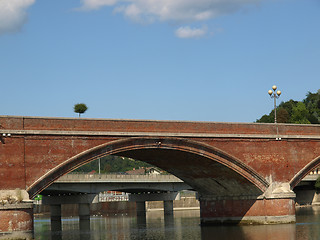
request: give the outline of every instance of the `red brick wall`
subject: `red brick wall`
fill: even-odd
[[[105,131],[116,132],[141,133],[141,137],[150,133],[156,133],[160,136],[166,133],[189,133],[198,134],[198,136],[184,137],[184,139],[191,140],[201,144],[206,144],[237,160],[255,171],[268,181],[271,175],[273,181],[288,182],[302,169],[309,163],[320,157],[320,139],[307,139],[283,138],[280,142],[273,138],[259,138],[205,137],[200,134],[244,134],[273,135],[277,132],[274,124],[215,123],[211,122],[150,121],[128,120],[67,119],[59,118],[5,117],[0,117],[0,131],[9,133],[13,130],[40,130],[63,131]],[[12,189],[19,188],[26,189],[44,175],[73,156],[97,146],[121,139],[127,139],[129,136],[113,135],[96,136],[80,135],[69,136],[65,135],[13,135],[4,139],[0,146],[0,189]],[[279,134],[286,135],[297,135],[302,136],[311,135],[315,137],[320,135],[320,126],[311,125],[287,125],[279,124]],[[181,168],[178,172],[185,172],[185,167],[182,160],[174,163],[173,159],[169,159],[160,166],[165,170],[176,168]],[[68,164],[59,174],[63,174],[66,169],[73,167]],[[223,163],[228,167],[228,160]],[[203,168],[198,174],[204,173]],[[320,159],[315,162],[314,167],[320,160]],[[196,154],[201,154],[201,149]],[[144,148],[142,145],[136,148]],[[198,166],[202,163],[198,162]]]
[[[3,206],[1,210],[0,208],[0,233],[2,232],[23,231],[31,231],[33,228],[33,211],[32,204],[30,208],[22,209],[21,208],[17,209],[2,209],[4,208]]]

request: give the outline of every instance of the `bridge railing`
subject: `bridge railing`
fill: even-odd
[[[104,181],[113,182],[111,181],[117,182],[121,181],[140,182],[140,181],[144,182],[148,181],[149,182],[183,182],[182,180],[178,178],[173,175],[169,174],[164,175],[160,174],[150,174],[140,175],[118,174],[112,174],[82,173],[70,173],[61,177],[56,181],[59,182],[65,182],[98,181]],[[316,176],[313,175],[320,175],[320,168],[317,168],[312,171],[305,177],[307,181],[307,179],[314,179]]]
[[[69,173],[59,178],[56,182],[65,182],[63,183],[70,182],[183,182],[182,180],[170,174],[163,175],[159,174],[132,175],[126,174],[101,174],[93,173],[95,174],[85,173]],[[315,181],[320,173],[320,167],[310,172],[303,180],[313,180]]]
[[[59,178],[56,182],[81,182],[81,181],[85,182],[89,181],[100,182],[120,182],[124,181],[133,182],[183,182],[182,180],[178,178],[173,175],[149,174],[143,175],[137,175],[115,174],[98,174],[78,173],[69,173]]]

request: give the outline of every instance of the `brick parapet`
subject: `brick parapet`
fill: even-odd
[[[109,132],[129,133],[133,132],[164,133],[194,133],[217,134],[248,134],[273,135],[277,134],[286,135],[303,135],[320,136],[320,127],[316,125],[279,124],[243,123],[226,123],[212,122],[190,121],[176,121],[142,120],[99,119],[71,118],[29,117],[0,116],[0,130],[34,130],[71,131],[75,132],[80,131]]]

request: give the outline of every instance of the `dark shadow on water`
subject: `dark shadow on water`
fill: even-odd
[[[87,220],[81,220],[79,221],[80,237],[81,240],[90,240],[91,233],[90,230],[90,219],[85,219]]]
[[[141,215],[137,216],[137,225],[138,229],[145,229],[147,225],[146,226],[147,221],[146,220],[146,215]]]
[[[58,240],[62,240],[62,224],[61,219],[59,222],[59,220],[57,221],[51,221],[51,239]]]
[[[164,225],[165,229],[164,230],[165,234],[165,238],[168,239],[174,239],[175,237],[175,232],[174,215],[172,214],[170,215],[164,215]]]
[[[137,224],[136,226],[138,230],[137,233],[133,234],[134,235],[138,235],[139,237],[139,238],[143,239],[147,239],[147,225],[146,214],[141,214],[137,216],[136,221],[137,219]]]

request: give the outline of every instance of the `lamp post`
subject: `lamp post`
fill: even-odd
[[[274,119],[275,123],[277,123],[276,112],[276,99],[280,97],[281,93],[281,91],[280,90],[276,91],[277,87],[278,86],[274,85],[272,86],[272,90],[269,90],[268,93],[270,96],[270,97],[274,99],[274,107],[275,121]]]

